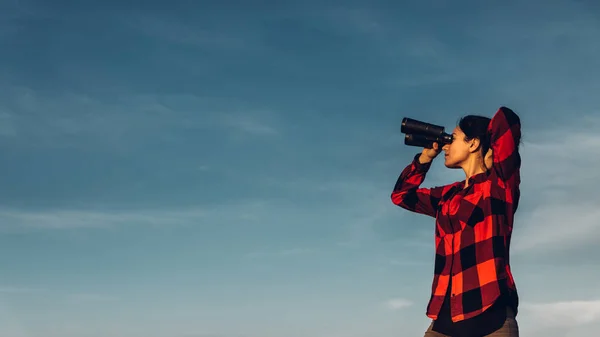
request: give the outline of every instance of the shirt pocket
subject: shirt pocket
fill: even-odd
[[[483,204],[483,194],[479,191],[475,191],[463,197],[460,201],[459,210],[456,215],[458,221],[456,222],[460,223],[463,230],[467,229],[472,229],[476,227],[480,224],[485,221],[485,207]]]

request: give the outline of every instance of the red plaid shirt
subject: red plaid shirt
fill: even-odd
[[[393,203],[408,210],[436,218],[435,237],[435,265],[431,297],[427,309],[427,316],[435,320],[438,316],[451,278],[451,300],[450,304],[452,321],[457,322],[474,317],[491,307],[500,296],[505,296],[516,313],[519,300],[509,262],[509,250],[513,225],[514,214],[517,208],[520,194],[519,188],[521,159],[518,150],[521,134],[519,117],[508,108],[501,107],[491,120],[488,130],[491,136],[491,147],[493,151],[493,168],[488,172],[469,177],[469,186],[465,188],[465,181],[457,182],[444,186],[429,188],[420,187],[424,180],[431,163],[421,164],[418,160],[420,154],[404,169],[398,179],[391,196]]]

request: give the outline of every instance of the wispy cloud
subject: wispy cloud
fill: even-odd
[[[115,149],[125,149],[149,142],[167,142],[181,138],[180,133],[195,130],[200,132],[225,130],[252,135],[271,135],[279,133],[274,123],[278,113],[254,108],[240,102],[227,101],[190,95],[150,95],[131,93],[119,95],[110,99],[75,93],[47,95],[26,87],[7,87],[0,95],[3,100],[0,106],[0,135],[16,137],[20,141],[35,145],[81,147],[88,149],[94,146],[109,146]],[[215,135],[223,137],[231,134],[221,132]]]
[[[594,182],[600,180],[600,157],[591,154],[592,149],[600,148],[600,138],[587,122],[577,127],[562,126],[543,134],[532,133],[530,139],[523,147],[523,204],[518,213],[518,225],[515,230],[514,249],[516,253],[534,249],[539,252],[568,248],[595,243],[600,237],[596,229],[600,212],[597,206],[600,202]]]
[[[0,110],[0,136],[8,137],[12,137],[16,136],[16,129],[13,120],[12,115],[5,111]]]
[[[22,229],[57,229],[107,227],[119,225],[136,224],[147,224],[151,225],[178,224],[200,218],[206,213],[199,209],[195,210],[175,211],[157,211],[153,210],[137,211],[100,211],[78,210],[51,210],[29,211],[14,209],[4,209],[0,211],[0,217],[2,224],[2,228],[9,230]]]
[[[401,298],[394,298],[386,301],[386,304],[389,309],[393,310],[397,310],[404,309],[410,307],[414,304],[413,302],[407,299]]]
[[[386,22],[374,11],[368,8],[352,7],[347,5],[342,7],[336,7],[312,12],[311,17],[320,19],[323,22],[329,24],[329,28],[335,31],[339,34],[346,34],[354,36],[366,36],[375,40],[386,37],[386,34],[389,33],[389,27],[386,27]]]
[[[200,333],[191,333],[177,334],[176,337],[248,337],[248,335],[235,334],[221,333],[220,333],[198,332]]]
[[[589,300],[585,301],[568,301],[541,303],[523,303],[521,306],[522,310],[525,311],[530,318],[535,320],[537,324],[549,327],[573,327],[600,321],[600,300]]]
[[[600,237],[600,235],[597,230],[600,211],[597,207],[599,200],[589,200],[588,202],[577,205],[566,203],[553,203],[543,206],[539,206],[526,217],[521,217],[521,222],[526,222],[527,226],[520,229],[516,230],[514,252],[518,253],[534,249],[539,253],[555,250],[559,250],[567,248],[580,247],[583,245],[596,243]]]
[[[247,253],[244,257],[248,259],[254,259],[270,257],[278,257],[282,258],[291,257],[302,256],[316,253],[320,250],[318,248],[306,247],[302,248],[301,246],[296,248],[277,249],[269,250],[263,250]]]
[[[381,181],[373,177],[361,177],[339,173],[335,177],[323,178],[295,178],[266,176],[261,182],[275,188],[280,188],[298,195],[305,194],[313,199],[316,194],[327,200],[336,200],[335,203],[327,202],[312,206],[312,213],[318,212],[318,221],[325,221],[330,224],[343,225],[343,229],[335,244],[340,247],[356,248],[383,241],[405,240],[409,244],[419,244],[411,241],[414,232],[410,233],[412,237],[407,237],[405,232],[402,236],[402,218],[408,214],[401,211],[389,201],[389,196],[393,183],[397,177],[391,176],[387,187],[381,187]]]
[[[278,128],[276,127],[265,119],[261,119],[254,114],[250,113],[237,113],[233,114],[222,115],[222,119],[223,124],[237,130],[250,134],[255,135],[275,135],[279,134]]]
[[[247,200],[234,203],[205,206],[195,206],[175,208],[121,209],[37,209],[0,208],[0,229],[7,231],[32,230],[39,229],[61,230],[77,228],[109,228],[117,226],[131,226],[135,225],[158,226],[186,226],[200,224],[209,224],[218,222],[251,221],[259,221],[265,214],[265,209],[269,209],[268,202],[260,200]],[[231,209],[237,209],[233,213]]]
[[[208,28],[204,25],[198,25],[198,21],[190,21],[186,22],[180,18],[171,18],[167,16],[159,16],[155,15],[138,13],[137,14],[127,13],[127,16],[120,16],[122,24],[132,28],[143,34],[161,41],[171,43],[214,50],[243,50],[248,51],[249,49],[256,48],[262,45],[261,36],[256,34],[256,30],[240,30],[229,32],[225,31],[228,27]]]
[[[15,314],[14,310],[1,300],[0,301],[0,323],[2,326],[2,331],[0,332],[0,336],[5,337],[31,337],[32,335],[30,332],[31,328],[24,322],[22,318]]]
[[[417,266],[430,265],[431,261],[428,260],[426,261],[422,259],[415,259],[417,258],[410,259],[406,257],[402,258],[394,258],[389,260],[389,264],[395,266]],[[429,244],[421,243],[423,244],[420,245],[429,247],[433,249],[433,242]]]
[[[36,145],[80,147],[102,144],[109,144],[117,148],[127,146],[131,141],[144,134],[160,128],[164,128],[173,123],[173,111],[149,97],[130,97],[119,103],[111,102],[81,94],[44,95],[32,89],[21,87],[9,87],[4,90],[2,106],[10,115],[13,127],[13,132],[21,141]]]
[[[291,248],[289,249],[285,249],[280,252],[282,255],[287,256],[299,255],[308,254],[312,253],[316,251],[316,249],[310,248]]]
[[[75,294],[70,294],[67,298],[69,302],[78,304],[87,303],[95,303],[110,302],[114,302],[119,301],[119,298],[115,296],[102,294],[92,293],[79,293]]]
[[[34,293],[43,291],[43,289],[37,288],[22,287],[16,286],[12,286],[0,285],[0,293],[9,294],[23,294]]]
[[[9,41],[17,35],[22,30],[23,26],[22,20],[31,18],[35,14],[39,16],[39,14],[32,4],[27,1],[0,1],[0,43],[4,42],[5,39]]]
[[[102,302],[112,302],[120,300],[117,296],[95,293],[74,293],[70,294],[67,294],[65,298],[68,302],[75,303]],[[10,294],[15,295],[24,294],[45,293],[50,295],[53,294],[46,289],[42,288],[37,288],[17,286],[12,286],[0,285],[0,294]]]

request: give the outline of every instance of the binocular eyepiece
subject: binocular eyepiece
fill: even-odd
[[[401,126],[401,132],[405,134],[405,145],[428,148],[432,148],[434,141],[438,143],[440,147],[444,145],[452,142],[452,136],[444,131],[444,127],[408,118],[403,118]]]

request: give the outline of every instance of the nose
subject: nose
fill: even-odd
[[[442,150],[446,152],[448,151],[450,146],[449,144],[445,144],[442,148]]]

